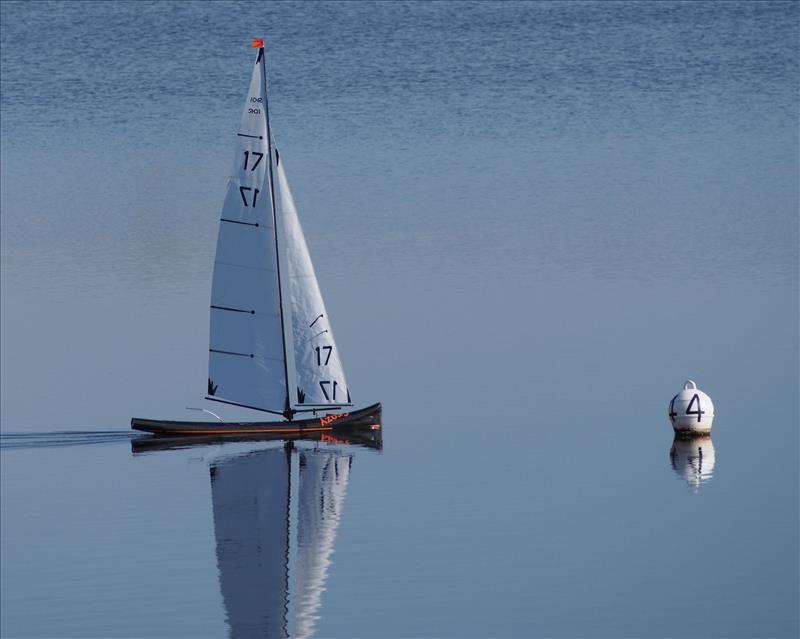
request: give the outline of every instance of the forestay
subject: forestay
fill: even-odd
[[[269,150],[266,112],[267,102],[262,48],[260,50],[253,71],[238,133],[233,168],[222,210],[216,253],[211,297],[208,396],[255,408],[283,411],[287,399],[285,351],[282,325],[277,256],[269,174]]]
[[[297,408],[351,405],[351,399],[340,357],[327,311],[325,307],[291,191],[285,174],[283,157],[276,153],[279,226],[285,240],[285,257],[288,267],[288,282],[291,319],[286,318],[286,324],[291,323],[296,389],[293,399]]]

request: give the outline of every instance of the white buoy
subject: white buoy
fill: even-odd
[[[688,380],[681,391],[673,397],[669,405],[669,417],[676,433],[684,435],[700,435],[710,433],[714,417],[714,407],[711,398],[699,389],[694,381]]]

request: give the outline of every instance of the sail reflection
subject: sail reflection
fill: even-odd
[[[217,561],[220,587],[231,637],[308,637],[313,634],[318,618],[353,461],[353,454],[333,448],[296,449],[291,442],[284,447],[263,450],[215,462],[210,469]]]
[[[352,456],[317,449],[299,452],[299,486],[296,579],[295,636],[307,637],[313,634],[334,546],[336,532],[339,524],[353,460]]]
[[[231,637],[287,637],[289,532],[290,472],[291,451],[287,448],[266,450],[232,459],[210,468],[217,561],[220,585]]]
[[[670,450],[670,459],[672,467],[678,476],[686,481],[692,491],[696,493],[701,485],[712,478],[715,464],[715,452],[711,436],[706,436],[690,438],[682,438],[676,436]]]

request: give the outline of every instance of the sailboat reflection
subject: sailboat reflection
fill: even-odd
[[[715,464],[715,452],[711,436],[703,436],[692,438],[685,438],[675,437],[670,452],[670,459],[672,467],[678,476],[686,481],[690,488],[696,493],[702,483],[709,481],[712,477]]]
[[[284,442],[282,446],[266,437],[268,447],[217,457],[209,466],[218,575],[230,637],[311,637],[315,631],[353,462],[353,444],[376,449],[382,449],[380,430],[342,440],[319,434]],[[144,437],[131,442],[134,453],[149,453],[155,450],[213,446],[215,441],[206,437],[194,442],[187,438]],[[220,441],[222,455],[231,441],[242,442],[227,437]],[[248,437],[247,442],[266,439]],[[241,450],[240,444],[234,444],[233,450]]]
[[[210,469],[216,549],[219,580],[231,637],[309,637],[314,633],[354,456],[335,448],[296,449],[291,442],[282,448],[263,450],[230,458],[213,464]],[[296,494],[291,485],[297,480]]]

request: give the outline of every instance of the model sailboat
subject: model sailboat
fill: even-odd
[[[286,422],[184,422],[132,419],[132,428],[149,432],[177,434],[294,432],[309,430],[340,430],[350,427],[380,427],[380,403],[357,411],[335,412],[353,406],[349,388],[285,172],[284,161],[274,143],[270,126],[265,55],[262,39],[252,41],[257,54],[237,136],[233,168],[221,214],[211,293],[209,371],[206,399],[284,416]],[[294,419],[305,412],[320,416],[308,419]]]

